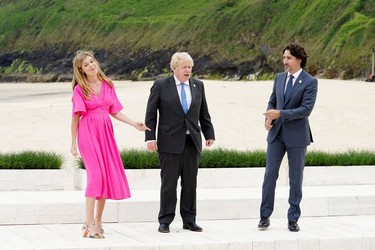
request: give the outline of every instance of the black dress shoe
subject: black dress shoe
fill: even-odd
[[[169,225],[164,223],[163,223],[159,225],[158,231],[161,233],[168,233],[170,232]]]
[[[262,217],[259,222],[258,225],[258,229],[263,230],[267,229],[270,225],[270,221],[269,218]]]
[[[190,223],[183,224],[183,229],[187,229],[195,232],[201,232],[204,230],[194,222],[190,222]]]
[[[299,224],[298,226],[297,222],[293,221],[289,221],[288,223],[288,227],[289,231],[294,232],[298,232],[300,229]]]

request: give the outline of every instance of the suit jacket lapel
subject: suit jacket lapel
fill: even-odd
[[[286,82],[287,74],[288,76],[287,71],[286,73],[285,71],[283,76],[279,78],[279,81],[280,83],[276,85],[279,86],[278,91],[279,95],[277,96],[279,97],[283,100],[284,104],[286,101],[284,95]],[[283,82],[280,82],[281,81]]]
[[[305,72],[303,69],[302,72],[300,74],[297,79],[296,79],[291,92],[286,100],[284,100],[284,104],[288,102],[291,98],[298,88],[300,88],[303,83],[303,79],[305,78]],[[285,84],[286,84],[285,82],[284,86],[285,88]]]
[[[188,111],[188,114],[191,108],[194,104],[195,98],[196,100],[197,89],[195,84],[193,80],[190,77],[189,81],[189,85],[191,93],[191,99],[192,97],[190,106],[189,108]]]
[[[171,95],[176,102],[178,106],[179,105],[180,106],[182,111],[183,111],[182,106],[180,100],[179,94],[178,93],[176,84],[173,76],[169,77],[169,78],[167,82],[167,86],[171,94]]]

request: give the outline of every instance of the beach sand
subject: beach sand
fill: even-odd
[[[68,163],[73,159],[70,155],[71,138],[70,133],[71,111],[71,98],[72,92],[70,83],[0,83],[0,152],[16,152],[24,150],[41,150],[55,152],[64,155]],[[307,150],[321,150],[333,152],[344,151],[351,149],[358,150],[362,149],[375,150],[375,110],[371,105],[374,101],[375,83],[355,81],[330,80],[318,79],[318,98],[314,109],[310,117],[310,123],[314,139],[314,143]],[[266,149],[266,138],[267,132],[263,127],[264,118],[262,114],[265,110],[272,89],[273,81],[222,81],[204,80],[207,99],[216,134],[216,142],[212,148],[224,148],[240,150]],[[124,106],[123,113],[135,120],[143,121],[149,92],[152,82],[115,81],[116,89],[120,100]],[[144,134],[131,127],[113,119],[116,140],[120,149],[129,148],[136,148],[145,149]]]

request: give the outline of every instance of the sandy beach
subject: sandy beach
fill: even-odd
[[[26,150],[42,150],[55,152],[63,154],[69,162],[71,137],[70,136],[71,106],[71,83],[0,83],[0,152],[10,152]],[[314,142],[307,150],[344,151],[350,149],[364,149],[375,150],[375,110],[371,105],[374,99],[375,83],[359,81],[348,81],[319,79],[318,99],[310,119]],[[213,148],[218,147],[241,150],[266,149],[266,131],[263,126],[264,119],[262,114],[265,110],[272,87],[273,81],[222,81],[204,80],[206,93],[212,119],[216,133],[216,141]],[[115,85],[119,98],[124,106],[123,112],[132,119],[143,121],[149,92],[152,82],[115,81]],[[120,149],[127,148],[145,148],[144,134],[127,125],[113,120],[116,138]]]

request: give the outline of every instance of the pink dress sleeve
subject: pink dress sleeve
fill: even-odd
[[[117,113],[123,109],[123,107],[118,98],[116,93],[115,88],[116,87],[112,86],[112,94],[113,104],[110,106],[109,111],[110,114],[114,114]]]
[[[83,93],[81,87],[78,85],[74,88],[72,100],[73,105],[72,112],[72,116],[76,115],[80,113],[81,116],[85,114],[86,112],[86,105],[85,105]]]

